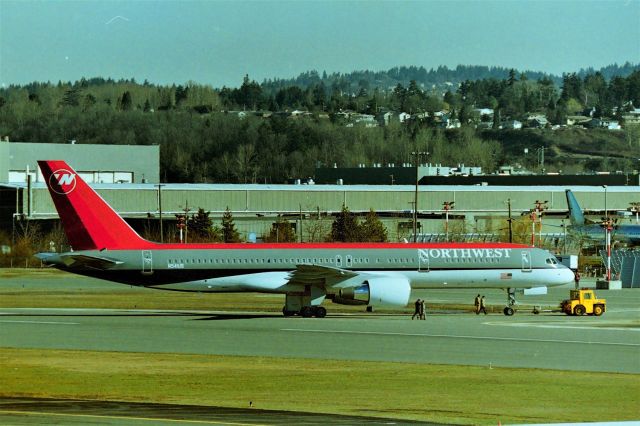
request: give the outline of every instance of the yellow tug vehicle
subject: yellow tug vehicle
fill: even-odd
[[[606,308],[606,299],[598,299],[593,289],[583,288],[570,291],[570,298],[562,301],[560,307],[565,314],[570,315],[581,316],[585,314],[599,316],[605,312]]]

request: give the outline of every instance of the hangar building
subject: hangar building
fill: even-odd
[[[14,183],[27,182],[27,176],[31,176],[31,182],[42,182],[42,176],[37,164],[37,160],[46,159],[65,159],[82,176],[85,181],[92,183],[159,183],[159,146],[108,145],[82,144],[71,142],[67,144],[51,143],[17,142],[0,141],[0,183]]]

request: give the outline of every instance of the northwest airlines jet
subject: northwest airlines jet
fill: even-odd
[[[545,250],[522,245],[498,243],[488,244],[472,243],[420,244],[396,243],[356,244],[352,243],[294,244],[161,244],[143,239],[91,188],[63,161],[38,161],[72,249],[69,253],[41,253],[37,255],[44,263],[69,272],[126,284],[165,290],[203,292],[260,292],[285,294],[284,316],[325,317],[326,309],[320,305],[326,299],[342,304],[407,306],[412,288],[502,288],[508,291],[508,304],[504,310],[505,315],[513,315],[516,288],[546,294],[546,287],[572,283],[574,276],[571,270],[558,263],[555,257]]]

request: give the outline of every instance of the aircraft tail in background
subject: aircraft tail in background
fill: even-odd
[[[571,225],[585,225],[585,219],[582,210],[579,205],[576,199],[571,190],[566,190],[566,195],[569,212],[569,216]]]
[[[68,165],[65,161],[57,160],[38,161],[51,196],[59,215],[69,242],[74,250],[93,250],[139,248],[152,243],[143,239]]]

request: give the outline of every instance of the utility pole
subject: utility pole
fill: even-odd
[[[449,227],[448,228],[449,219],[449,210],[452,209],[455,202],[451,201],[445,201],[443,204],[443,208],[445,211],[445,241],[448,242],[449,240],[449,231],[448,233]]]
[[[417,242],[417,235],[418,203],[418,193],[419,177],[420,155],[427,155],[430,153],[420,151],[416,151],[411,154],[415,156],[415,166],[416,170],[415,183],[414,202],[413,223],[413,235],[414,233],[413,243]]]
[[[511,199],[509,198],[507,199],[508,209],[508,223],[509,239],[509,243],[513,243],[513,231],[512,224],[513,220],[512,218]]]

